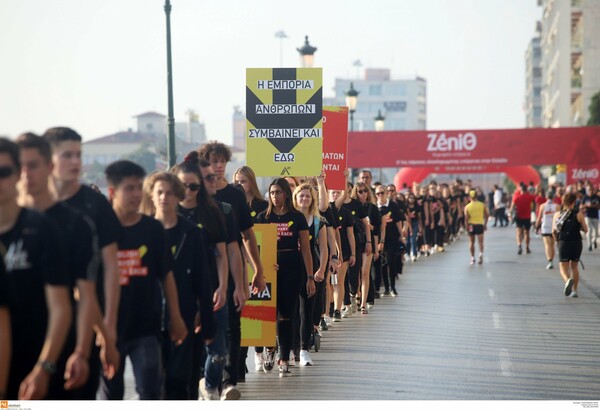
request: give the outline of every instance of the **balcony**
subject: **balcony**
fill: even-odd
[[[572,74],[571,79],[571,88],[574,89],[580,89],[582,85],[582,76],[577,74]]]

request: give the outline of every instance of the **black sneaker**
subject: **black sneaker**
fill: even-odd
[[[398,296],[398,292],[394,289],[391,291],[391,295],[394,297],[397,297]]]
[[[385,290],[382,295],[383,296],[390,296],[391,294],[389,290]]]
[[[335,310],[333,314],[333,321],[336,322],[341,322],[341,312],[339,310]]]
[[[519,245],[517,254],[520,255],[522,254],[522,249]]]
[[[324,319],[325,318],[321,318],[319,325],[319,330],[322,331],[328,331],[329,329]]]
[[[374,295],[374,299],[380,299],[381,297],[380,293],[379,292],[375,292]]]
[[[573,285],[573,279],[571,278],[569,278],[565,284],[564,293],[565,296],[569,296],[571,294]]]
[[[589,248],[590,253],[592,250],[592,245],[590,244],[588,250]]]
[[[531,254],[531,250],[528,248],[526,248],[526,252],[527,254]]]

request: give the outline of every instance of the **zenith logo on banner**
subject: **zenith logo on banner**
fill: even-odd
[[[596,179],[600,176],[600,172],[597,168],[587,169],[578,168],[574,168],[572,171],[572,178],[575,179]]]
[[[477,145],[477,138],[475,134],[471,132],[468,132],[463,134],[461,133],[455,136],[448,136],[444,133],[430,133],[426,135],[429,140],[427,151],[432,152],[464,151],[471,151],[475,149]]]

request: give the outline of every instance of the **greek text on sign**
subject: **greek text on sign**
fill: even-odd
[[[248,68],[246,72],[246,162],[255,172],[257,176],[301,175],[308,176],[318,176],[321,171],[322,160],[321,156],[323,135],[322,86],[322,68]]]
[[[260,104],[256,106],[256,113],[259,114],[315,114],[316,112],[315,104],[272,104],[268,105]]]
[[[308,129],[249,129],[249,138],[322,138],[322,129],[317,129],[310,128]]]
[[[261,80],[257,82],[257,88],[260,90],[266,89],[271,90],[287,90],[310,89],[314,89],[314,80]]]

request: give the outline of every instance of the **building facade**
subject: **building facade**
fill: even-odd
[[[335,98],[324,99],[324,105],[346,106],[346,93],[350,88],[350,82],[359,93],[357,106],[354,115],[354,131],[375,131],[375,118],[380,111],[384,118],[384,130],[424,130],[427,126],[427,84],[425,79],[418,77],[411,79],[392,79],[389,69],[366,68],[364,79],[335,79]]]
[[[530,42],[525,54],[526,68],[526,82],[525,101],[526,127],[531,128],[542,127],[543,123],[542,118],[542,100],[541,95],[542,85],[541,48],[541,41],[542,27],[541,22],[537,22],[535,35]]]
[[[542,119],[544,127],[561,127],[586,125],[589,115],[588,109],[592,96],[600,90],[600,0],[538,0],[538,4],[542,6],[541,64],[542,72]]]

